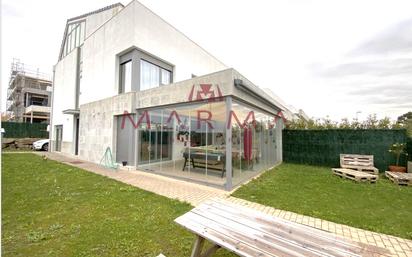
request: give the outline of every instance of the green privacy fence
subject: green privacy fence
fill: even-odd
[[[412,138],[410,135],[407,139],[407,144],[408,160],[411,161],[412,161]]]
[[[364,130],[358,129],[335,129],[313,130],[291,130],[285,129],[283,132],[283,162],[299,163],[335,167],[339,167],[339,156],[341,153],[350,154],[363,154],[374,155],[375,166],[382,172],[386,170],[388,165],[395,163],[395,158],[388,151],[390,145],[397,142],[402,143],[406,143],[408,139],[406,135],[406,131],[402,129],[368,129]],[[403,155],[401,159],[401,165],[406,165],[406,159]]]
[[[5,135],[4,133],[3,137],[8,138],[47,138],[49,137],[49,133],[47,131],[47,124],[35,123],[29,123],[7,122],[3,122],[2,121],[1,126],[5,131]]]

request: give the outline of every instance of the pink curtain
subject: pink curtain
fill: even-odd
[[[244,156],[245,160],[246,160],[250,161],[252,158],[252,143],[253,145],[252,138],[252,130],[247,128],[245,128],[244,131]]]

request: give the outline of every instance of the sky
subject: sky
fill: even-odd
[[[370,114],[377,114],[378,118],[389,117],[393,119],[408,111],[412,111],[412,1],[391,0],[387,1],[351,0],[339,1],[327,0],[323,1],[297,0],[280,1],[272,0],[174,0],[141,0],[141,2],[220,60],[229,67],[233,67],[259,87],[268,88],[286,103],[304,111],[311,117],[320,118],[328,116],[335,121],[345,117],[364,119]],[[39,68],[41,72],[52,74],[52,66],[56,64],[65,26],[66,19],[115,3],[107,0],[71,1],[46,0],[1,0],[1,110],[5,110],[5,101],[12,59],[16,58],[28,65]],[[130,1],[120,1],[126,5]]]

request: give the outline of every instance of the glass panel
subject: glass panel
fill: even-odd
[[[232,105],[232,117],[231,121],[232,127],[232,155],[233,161],[232,161],[234,177],[233,182],[234,185],[238,184],[254,176],[259,172],[274,166],[277,162],[276,147],[276,133],[282,133],[271,126],[270,121],[273,121],[273,116],[241,103],[234,101]],[[237,118],[239,122],[236,121],[235,117]],[[255,122],[252,121],[254,116]]]
[[[138,146],[137,156],[139,169],[164,175],[183,178],[221,187],[225,187],[227,179],[226,174],[226,161],[232,161],[233,175],[232,179],[233,185],[237,185],[249,179],[264,170],[274,166],[280,158],[279,151],[279,138],[282,130],[273,123],[274,116],[263,111],[236,101],[232,102],[231,118],[232,140],[231,150],[232,160],[226,160],[226,131],[228,122],[226,101],[221,102],[208,102],[171,106],[164,108],[140,110],[135,118],[135,122],[139,121],[137,142]]]
[[[166,85],[171,83],[171,72],[167,70],[163,69],[161,69],[161,83],[162,85]]]
[[[70,51],[72,51],[75,47],[75,34],[73,31],[71,34],[71,38]]]
[[[121,93],[130,92],[132,91],[132,62],[131,60],[127,62],[120,65],[120,88],[119,92]]]
[[[149,129],[143,117],[143,122],[139,127],[139,133],[140,147],[138,156],[139,160],[138,164],[141,169],[166,175],[181,177],[188,179],[205,182],[224,187],[226,180],[225,174],[226,162],[225,127],[226,107],[225,102],[215,102],[213,103],[207,103],[170,107],[164,109],[148,110],[151,125]],[[138,114],[143,116],[143,110]]]
[[[80,27],[79,24],[76,28],[76,47],[80,45]]]
[[[67,40],[68,47],[67,48],[67,55],[71,50],[71,42],[72,42],[71,38],[71,34],[69,34]]]
[[[68,49],[68,38],[66,38],[66,39],[63,52],[63,57],[67,55]]]
[[[140,83],[140,90],[144,90],[152,88],[159,86],[160,73],[160,69],[159,67],[148,62],[143,60],[141,60],[141,64]]]
[[[80,44],[82,44],[84,40],[85,34],[85,22],[81,22],[80,27]]]

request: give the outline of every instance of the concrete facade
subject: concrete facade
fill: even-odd
[[[161,60],[173,65],[173,81],[179,81],[191,78],[193,73],[199,76],[227,68],[226,66],[158,16],[137,1],[133,1],[125,7],[118,5],[100,12],[94,12],[81,18],[86,20],[86,32],[85,39],[81,47],[77,48],[62,59],[55,65],[54,78],[55,95],[53,102],[53,106],[51,139],[54,140],[54,125],[63,125],[63,144],[67,146],[64,152],[74,154],[73,141],[73,114],[62,114],[62,110],[75,109],[76,78],[79,74],[78,68],[80,55],[76,52],[81,48],[82,56],[82,78],[79,86],[78,99],[80,105],[118,95],[119,73],[119,56],[136,48],[140,49]],[[76,17],[68,20],[68,24],[79,19]]]
[[[189,103],[188,98],[193,86],[203,84],[212,83],[219,86],[223,97],[231,97],[235,99],[240,99],[249,103],[263,110],[269,111],[272,115],[276,116],[281,109],[271,106],[262,100],[265,96],[270,100],[269,96],[262,92],[234,69],[228,69],[210,74],[152,89],[139,92],[132,92],[115,96],[85,104],[80,106],[80,114],[82,121],[80,124],[80,158],[95,163],[99,162],[108,146],[113,149],[114,157],[116,152],[116,139],[115,116],[123,115],[125,111],[134,115],[137,110],[171,105]],[[233,83],[235,79],[241,79],[247,85],[260,94],[262,98],[256,98],[249,94],[236,88]],[[283,123],[276,127],[277,129],[277,139],[276,156],[280,163],[282,160],[282,154],[281,149],[282,143],[281,130]]]
[[[272,139],[270,157],[267,150],[254,152],[252,159],[264,158],[269,160],[263,165],[267,168],[282,161],[282,142],[281,133],[283,122],[279,114],[282,110],[273,98],[236,71],[229,68],[136,0],[124,7],[117,4],[83,15],[68,20],[66,29],[75,27],[84,28],[80,33],[84,33],[84,41],[77,42],[78,38],[77,33],[75,39],[76,47],[67,46],[69,40],[64,36],[59,61],[54,68],[53,94],[51,124],[51,150],[80,156],[79,158],[96,163],[100,162],[107,148],[111,149],[115,161],[120,162],[125,159],[135,168],[139,168],[141,161],[138,156],[143,150],[140,132],[132,129],[127,133],[118,131],[122,116],[126,112],[138,119],[144,110],[160,110],[165,107],[207,103],[216,101],[220,107],[218,121],[221,130],[212,133],[211,137],[205,132],[197,132],[215,142],[222,133],[226,136],[223,145],[231,145],[232,129],[224,126],[224,121],[229,118],[232,106],[241,104],[259,111],[267,117],[272,117],[276,127],[270,133]],[[140,90],[141,76],[141,60],[148,60],[159,68],[167,67],[172,77],[170,84],[162,85],[146,90]],[[173,142],[173,146],[156,143],[160,147],[170,152],[166,154],[174,164],[176,158],[181,157],[186,145],[175,141],[179,137],[176,132],[164,132],[165,137]],[[120,66],[128,55],[133,56],[131,74],[132,92],[120,93],[121,73]],[[228,179],[225,183],[226,190],[231,188],[232,161],[222,165]],[[222,153],[229,161],[232,157],[232,147],[225,147]],[[126,141],[131,134],[130,142],[124,152],[119,150]],[[202,91],[204,85],[209,85],[211,91]],[[243,156],[243,148],[238,148],[238,156]],[[265,139],[263,134],[258,138],[262,143]],[[116,153],[123,154],[119,158]],[[150,156],[154,153],[146,153]]]

